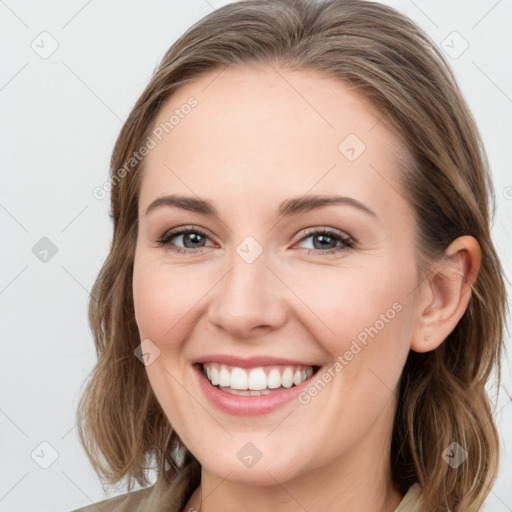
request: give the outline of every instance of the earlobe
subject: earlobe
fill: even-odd
[[[453,241],[446,250],[443,259],[431,274],[424,282],[420,289],[419,315],[411,344],[411,349],[417,352],[428,352],[437,348],[448,336],[454,329],[466,310],[471,296],[471,289],[476,280],[481,262],[481,249],[476,239],[471,236],[462,236]]]

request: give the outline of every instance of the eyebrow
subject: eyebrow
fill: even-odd
[[[329,205],[340,204],[351,206],[358,209],[363,212],[377,218],[376,213],[359,201],[353,198],[336,195],[307,195],[301,197],[291,198],[284,201],[280,204],[278,212],[282,216],[291,216],[309,212],[316,209]],[[179,208],[212,217],[220,218],[219,213],[210,201],[194,197],[173,194],[160,197],[154,200],[146,209],[145,216],[155,209],[163,206]]]

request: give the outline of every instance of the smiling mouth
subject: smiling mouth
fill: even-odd
[[[260,366],[252,368],[246,368],[216,363],[203,363],[199,365],[203,375],[207,378],[211,385],[227,393],[243,396],[257,396],[270,394],[297,386],[309,379],[319,370],[320,366],[286,365],[280,365]]]

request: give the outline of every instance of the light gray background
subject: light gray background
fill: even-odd
[[[91,191],[107,179],[110,152],[123,122],[165,51],[194,22],[226,2],[199,0],[190,1],[112,2],[87,1],[49,2],[0,0],[0,88],[2,167],[0,194],[0,215],[3,247],[0,280],[1,334],[2,338],[0,422],[1,441],[0,490],[0,512],[27,511],[67,512],[107,497],[78,442],[74,420],[80,387],[96,359],[87,320],[88,293],[107,253],[111,234],[107,199],[95,200]],[[512,126],[511,0],[450,1],[396,0],[386,2],[414,18],[446,52],[482,132],[491,163],[498,203],[493,234],[507,273],[511,276],[512,174],[511,138]],[[496,409],[503,446],[502,472],[488,499],[486,512],[512,511],[512,404],[502,391]],[[42,263],[32,249],[45,236],[58,248],[54,256],[50,251]],[[511,390],[510,365],[504,368],[507,389]],[[54,39],[59,46],[51,56],[39,54],[50,51]]]

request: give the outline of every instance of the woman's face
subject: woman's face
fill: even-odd
[[[133,279],[135,310],[150,383],[171,424],[205,470],[237,482],[276,484],[323,467],[352,472],[355,464],[387,464],[397,385],[409,349],[419,311],[413,215],[397,183],[399,140],[387,130],[380,113],[343,83],[311,73],[266,68],[214,71],[179,89],[159,112],[150,151],[146,158],[139,200],[139,223]]]

